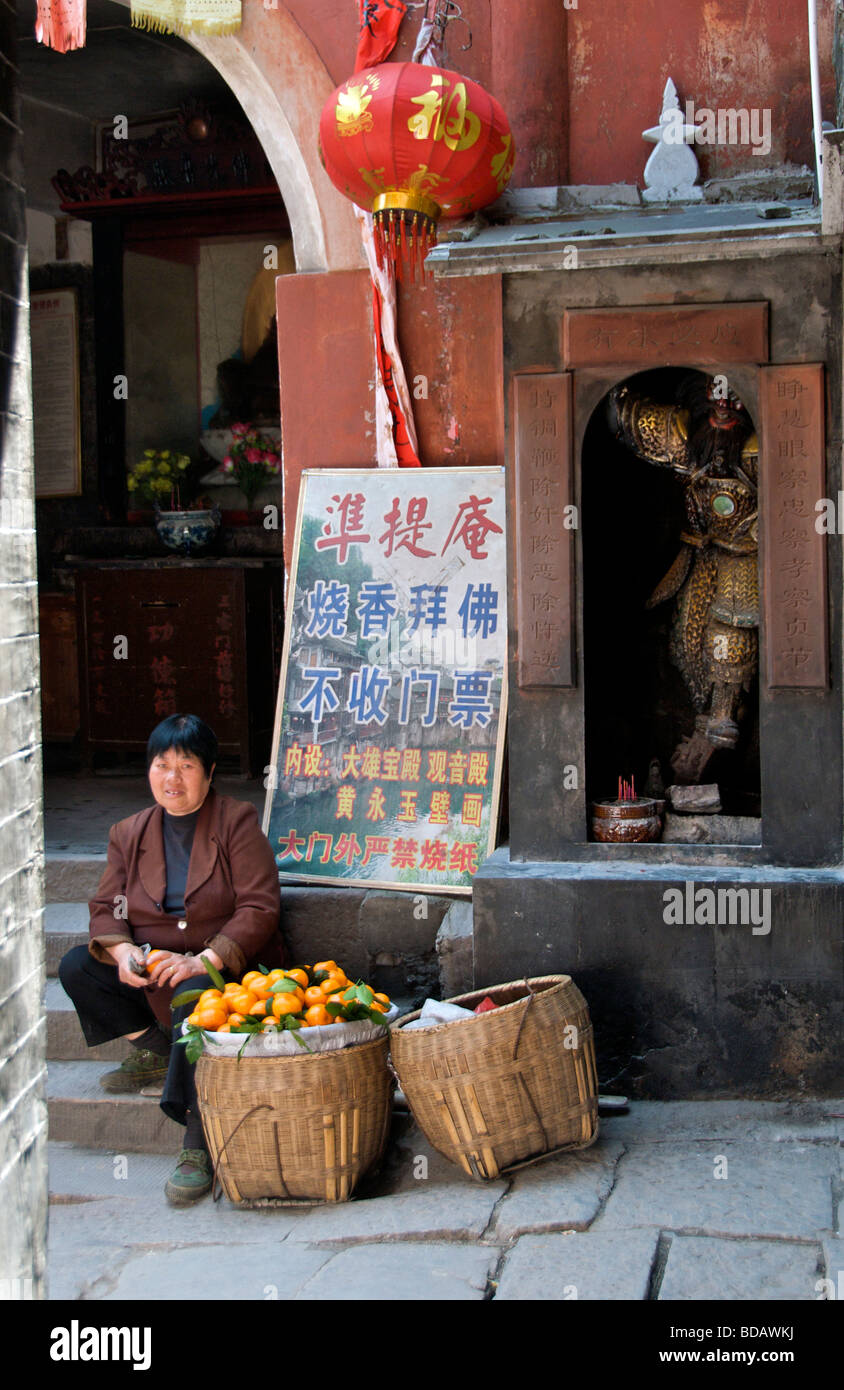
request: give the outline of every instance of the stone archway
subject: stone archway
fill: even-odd
[[[335,85],[322,59],[283,4],[272,8],[244,7],[242,28],[236,35],[221,37],[190,36],[185,40],[212,65],[228,84],[251,124],[276,178],[290,221],[297,272],[308,272],[356,269],[364,266],[359,230],[350,204],[335,190],[320,164],[317,146],[318,114]],[[114,0],[128,8],[129,0]]]

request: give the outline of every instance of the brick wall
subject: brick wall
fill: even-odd
[[[26,240],[15,34],[15,5],[0,0],[0,1297],[45,1296],[46,1179],[45,1026],[41,1004],[44,970],[42,917],[43,895],[43,843],[39,669]]]

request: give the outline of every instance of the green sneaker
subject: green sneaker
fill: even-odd
[[[210,1191],[212,1184],[212,1169],[209,1154],[203,1149],[183,1149],[178,1156],[176,1168],[165,1185],[165,1194],[171,1205],[187,1205],[201,1198]]]
[[[166,1078],[169,1060],[147,1050],[134,1049],[118,1068],[102,1075],[99,1079],[101,1087],[108,1092],[117,1093],[134,1093],[156,1081],[162,1081]]]

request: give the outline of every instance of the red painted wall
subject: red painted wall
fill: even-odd
[[[512,186],[538,186],[565,183],[639,182],[651,146],[642,140],[641,131],[657,123],[665,80],[673,76],[682,102],[692,98],[698,108],[770,108],[772,155],[753,155],[751,147],[698,148],[704,178],[787,163],[812,164],[806,0],[599,0],[578,0],[577,8],[567,9],[563,0],[460,0],[471,34],[471,48],[461,51],[469,36],[467,25],[457,21],[448,26],[449,64],[489,88],[507,110],[519,153]],[[351,73],[356,43],[356,8],[351,0],[287,0],[287,9],[316,48],[336,84]],[[831,57],[834,0],[818,0],[825,118],[835,117]],[[410,59],[418,30],[419,11],[408,11],[391,62]]]

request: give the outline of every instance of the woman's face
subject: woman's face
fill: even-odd
[[[200,759],[194,754],[181,750],[171,748],[154,758],[149,770],[150,785],[155,801],[171,814],[176,816],[189,814],[199,809],[207,797],[212,777],[207,774]],[[212,775],[216,763],[211,770]]]

